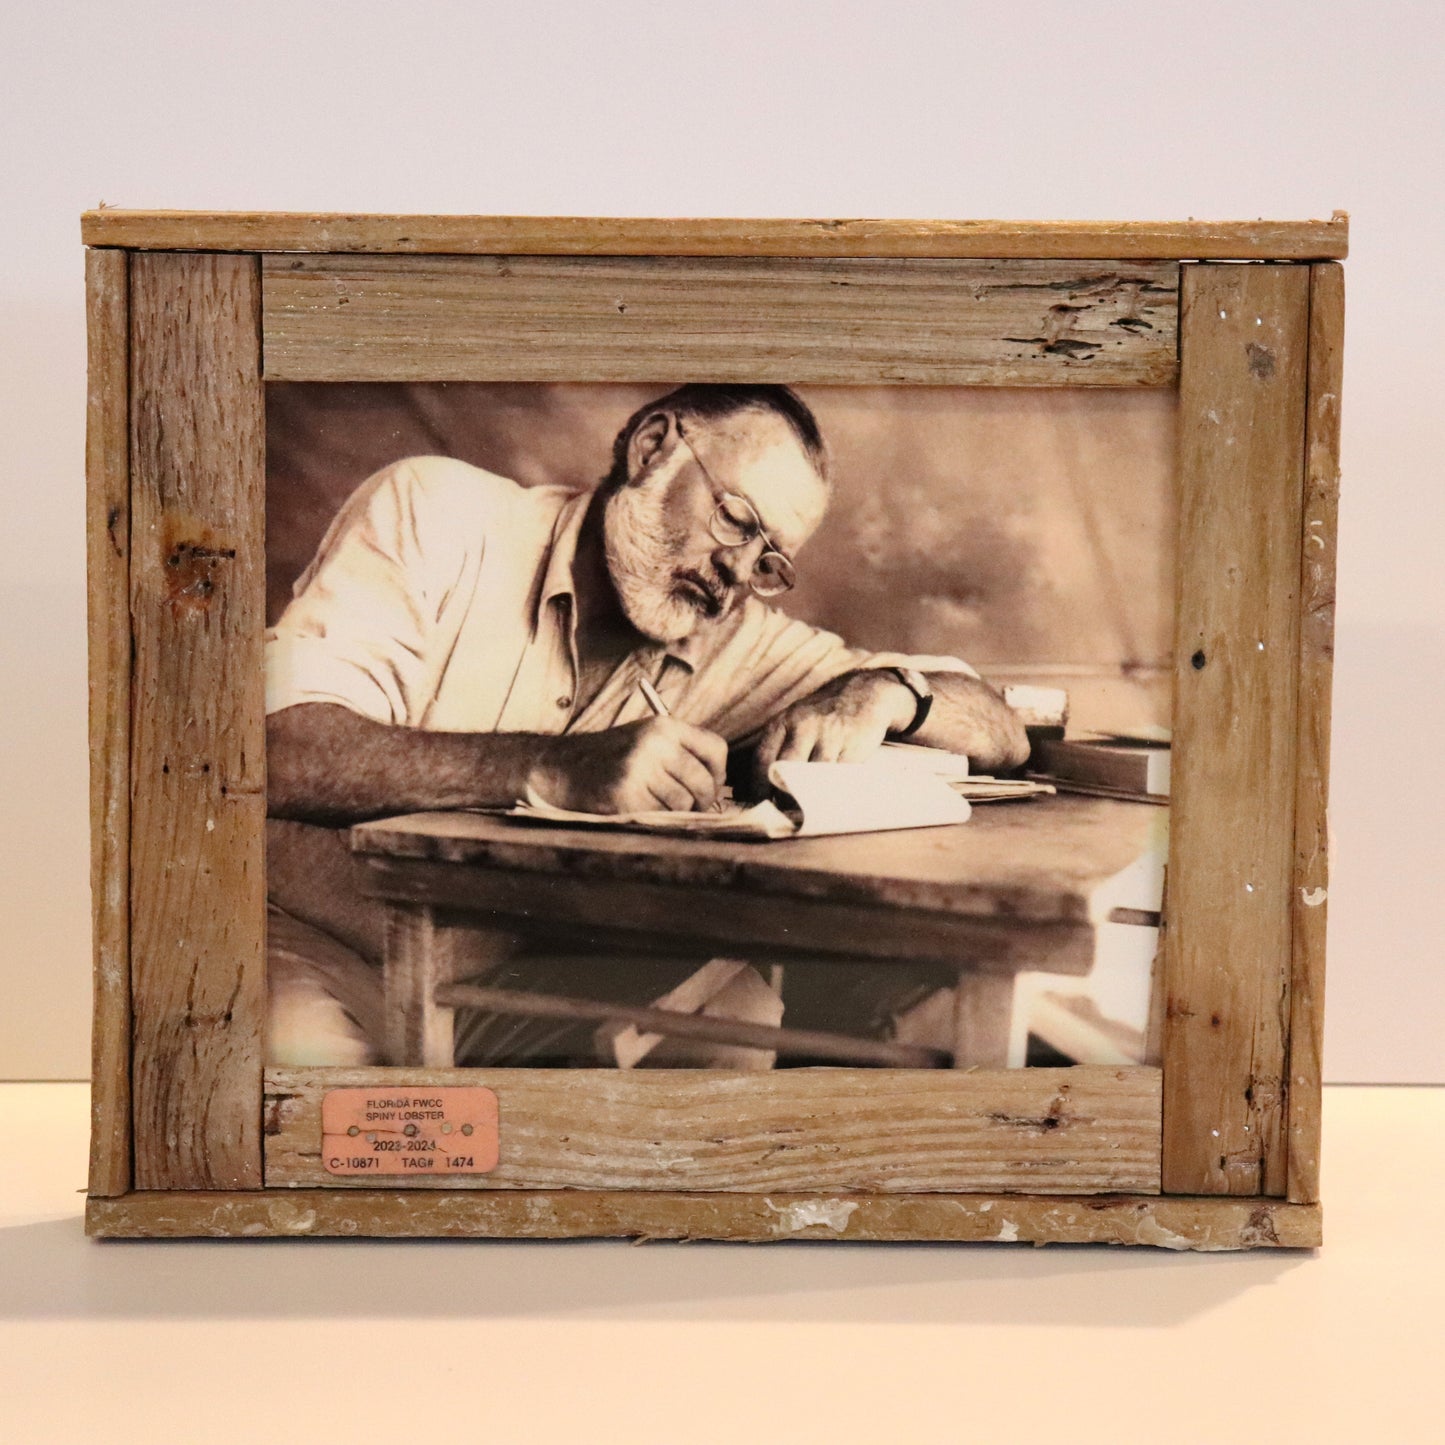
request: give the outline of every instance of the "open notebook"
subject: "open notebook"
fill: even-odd
[[[866,763],[776,762],[768,773],[776,798],[748,807],[726,805],[717,813],[658,811],[623,814],[578,813],[554,807],[533,793],[506,814],[510,817],[566,826],[588,826],[677,835],[760,840],[872,832],[962,823],[970,817],[971,805],[952,785],[967,777],[967,759],[933,749],[885,747]]]

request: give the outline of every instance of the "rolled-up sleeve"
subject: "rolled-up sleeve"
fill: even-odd
[[[699,667],[693,679],[695,703],[690,720],[700,721],[731,741],[747,737],[783,710],[843,674],[863,669],[905,666],[930,674],[953,673],[977,678],[978,674],[968,663],[951,656],[877,652],[851,647],[838,635],[797,620],[756,599],[748,599],[741,621],[724,646]]]
[[[437,635],[444,607],[466,568],[466,550],[459,544],[455,528],[441,529],[426,520],[433,509],[417,506],[427,487],[426,462],[424,457],[394,464],[363,483],[344,505],[295,588],[292,600],[265,640],[266,713],[307,702],[335,703],[384,724],[415,724],[432,696],[444,643]],[[480,552],[475,536],[470,547]]]

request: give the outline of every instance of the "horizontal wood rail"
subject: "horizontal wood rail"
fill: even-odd
[[[82,238],[86,245],[155,249],[254,251],[328,251],[481,254],[1013,257],[1114,259],[1315,260],[1344,259],[1348,250],[1348,217],[1340,211],[1327,220],[1147,222],[865,219],[689,219],[171,211],[104,208],[83,213]]]
[[[487,987],[463,982],[439,985],[434,994],[435,1003],[448,1008],[472,1008],[537,1017],[631,1024],[644,1031],[672,1037],[769,1050],[784,1055],[807,1056],[844,1063],[915,1069],[950,1066],[953,1055],[943,1050],[832,1033],[775,1026],[659,1008]]]
[[[745,1194],[783,1190],[879,1193],[1159,1194],[1161,1074],[1151,1067],[1081,1066],[1061,1069],[925,1070],[823,1067],[747,1071],[689,1068],[271,1068],[264,1077],[265,1185],[351,1190],[376,1186],[373,1176],[330,1173],[323,1157],[324,1098],[334,1090],[481,1089],[495,1093],[500,1126],[498,1163],[486,1173],[416,1173],[391,1177],[408,1192],[576,1189],[721,1191]]]
[[[305,1189],[276,1193],[141,1193],[87,1202],[87,1232],[100,1237],[199,1237],[270,1236],[558,1238],[604,1236],[651,1239],[992,1241],[1043,1244],[1101,1243],[1145,1245],[1174,1250],[1224,1251],[1257,1248],[1313,1248],[1321,1242],[1321,1207],[1274,1200],[1203,1198],[1048,1197],[932,1194],[894,1195],[643,1193],[574,1190],[491,1193]]]

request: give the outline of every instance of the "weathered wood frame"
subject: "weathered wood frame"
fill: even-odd
[[[90,333],[88,440],[95,1015],[93,1132],[88,1229],[99,1235],[318,1233],[1097,1240],[1203,1248],[1317,1244],[1328,746],[1345,222],[1173,224],[656,221],[223,215],[98,211],[84,217]],[[1175,789],[1165,936],[1164,1067],[1093,1080],[1103,1101],[1163,1100],[1104,1128],[1101,1144],[1139,1146],[1157,1106],[1152,1189],[1085,1172],[1083,1192],[1010,1192],[1009,1160],[1032,1157],[1017,1120],[1070,1105],[1052,1070],[1009,1080],[1011,1123],[982,1105],[992,1080],[963,1074],[954,1145],[987,1166],[879,1185],[858,1171],[769,1179],[713,1162],[695,1186],[546,1187],[527,1176],[491,1191],[265,1188],[262,1157],[263,861],[264,766],[260,663],[265,376],[534,379],[684,374],[798,380],[1180,385]],[[1048,285],[1060,261],[1112,276],[1134,267],[1134,296],[1100,292],[1099,341],[1068,308],[1047,309],[1036,333],[991,339],[958,298]],[[1178,268],[1178,365],[1129,308]],[[747,329],[711,327],[699,277],[749,297]],[[568,297],[568,328],[538,347],[537,296]],[[476,320],[512,306],[512,345],[476,347]],[[809,1084],[758,1080],[775,1110]],[[446,292],[453,301],[429,328],[425,300]],[[944,320],[920,333],[918,307]],[[306,1084],[276,1075],[272,1094]]]

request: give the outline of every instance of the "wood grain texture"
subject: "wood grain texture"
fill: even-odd
[[[735,1192],[783,1190],[888,1192],[969,1191],[1043,1193],[1159,1192],[1160,1081],[1157,1069],[1084,1067],[1058,1070],[943,1071],[799,1069],[753,1073],[715,1070],[383,1069],[271,1069],[266,1072],[266,1185],[366,1187],[372,1180],[329,1175],[321,1162],[321,1097],[332,1088],[470,1085],[494,1089],[500,1106],[500,1163],[491,1174],[405,1179],[410,1186],[458,1189],[677,1189]]]
[[[1343,259],[1348,250],[1348,217],[1337,211],[1329,220],[1139,222],[858,219],[680,219],[163,211],[104,208],[83,214],[82,235],[86,245],[191,250],[473,254],[847,256],[1140,259]]]
[[[254,257],[147,254],[132,258],[132,598],[136,682],[132,722],[131,909],[135,1181],[143,1189],[249,1188],[261,1185],[259,1101],[264,1010],[264,764],[262,683],[264,436],[259,358],[259,264]]]
[[[892,383],[1016,386],[1171,385],[1177,373],[1177,263],[1002,260],[467,256],[270,256],[263,267],[263,336],[267,379],[303,381],[649,381],[676,376],[699,382]]]
[[[1261,1248],[1315,1248],[1322,1242],[1320,1207],[1265,1199],[943,1195],[736,1194],[564,1191],[359,1191],[307,1189],[238,1193],[144,1193],[87,1202],[86,1232],[101,1238],[384,1237],[536,1238],[619,1237],[647,1240],[728,1240],[762,1242],[787,1240],[916,1241],[1142,1245],[1174,1250],[1227,1251]]]
[[[1339,448],[1344,318],[1343,268],[1329,262],[1311,268],[1306,469],[1300,569],[1300,668],[1292,943],[1288,1080],[1288,1199],[1311,1204],[1319,1199],[1321,1064],[1329,870],[1328,802],[1337,524],[1339,493]]]
[[[1284,1100],[1291,944],[1299,629],[1298,593],[1310,269],[1284,266],[1187,267],[1183,289],[1180,419],[1180,512],[1172,827],[1164,944],[1165,1023],[1164,1189],[1171,1194],[1283,1195],[1285,1187]]]
[[[91,250],[86,256],[88,363],[88,401],[86,430],[89,684],[91,887],[93,938],[93,992],[90,1193],[105,1196],[124,1194],[131,1186],[129,894],[129,754],[131,655],[129,592],[130,516],[129,430],[129,289],[127,253]]]

